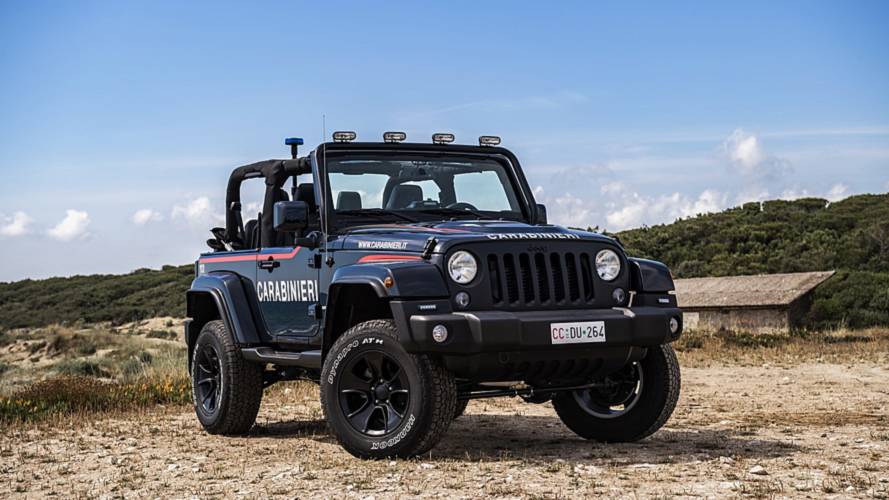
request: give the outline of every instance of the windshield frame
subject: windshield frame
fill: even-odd
[[[513,220],[531,224],[535,215],[532,195],[515,157],[511,152],[502,148],[459,146],[443,148],[437,145],[417,144],[403,144],[397,145],[373,143],[361,144],[326,143],[319,146],[313,155],[319,169],[319,177],[324,184],[323,188],[324,198],[323,207],[324,215],[329,222],[328,231],[334,234],[356,227],[381,224],[405,224],[404,220],[396,216],[375,218],[354,216],[350,217],[339,216],[334,208],[332,191],[326,163],[331,158],[380,156],[415,157],[431,159],[440,159],[449,157],[470,158],[499,162],[503,168],[519,209],[515,217],[498,217],[492,216],[492,220]],[[431,223],[457,219],[456,215],[438,215],[426,213],[425,217],[420,210],[398,210],[398,212],[418,219],[418,223]],[[466,212],[470,219],[475,219],[471,212]]]

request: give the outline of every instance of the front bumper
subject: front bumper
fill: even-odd
[[[488,352],[545,351],[607,350],[613,347],[649,347],[670,342],[678,338],[682,330],[682,314],[680,308],[648,306],[625,308],[543,311],[480,311],[427,314],[417,309],[418,305],[407,302],[392,303],[402,343],[409,352],[440,353],[450,355],[469,355]],[[587,321],[605,321],[606,342],[576,344],[553,344],[550,329],[551,323],[582,322]],[[443,325],[449,330],[448,339],[437,343],[432,336],[432,329],[437,325]],[[670,331],[670,318],[675,318],[679,326],[675,333]],[[438,310],[451,309],[446,301]],[[432,309],[429,303],[423,303],[426,310]]]

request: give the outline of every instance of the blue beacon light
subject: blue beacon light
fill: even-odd
[[[303,145],[305,141],[301,138],[295,137],[285,138],[284,143],[285,145],[290,146],[291,150],[292,159],[296,159],[298,155],[298,146]]]

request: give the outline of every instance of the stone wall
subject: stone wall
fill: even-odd
[[[684,328],[692,330],[703,330],[718,331],[722,330],[739,331],[754,333],[777,333],[789,331],[790,325],[788,309],[775,307],[758,309],[749,308],[733,309],[728,308],[712,309],[684,309]]]

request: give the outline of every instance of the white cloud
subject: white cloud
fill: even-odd
[[[784,190],[778,199],[789,201],[791,201],[803,198],[811,197],[813,196],[808,190],[804,188],[793,187]]]
[[[151,209],[140,209],[135,212],[132,217],[132,221],[137,225],[141,226],[146,224],[150,222],[157,222],[163,220],[163,216],[159,213]]]
[[[758,137],[739,128],[733,131],[723,143],[722,148],[730,161],[738,170],[742,174],[755,180],[761,178],[773,178],[781,176],[790,171],[790,163],[785,159],[769,154]]]
[[[211,208],[211,203],[209,198],[205,196],[201,196],[181,205],[175,205],[172,210],[171,218],[175,220],[181,220],[193,225],[200,226],[206,226],[224,221],[224,217],[214,212]]]
[[[825,197],[827,200],[832,202],[841,200],[849,196],[849,186],[842,183],[839,183],[832,186]]]
[[[48,230],[47,234],[53,238],[65,242],[88,236],[87,229],[91,221],[87,212],[71,209],[66,210],[66,217],[54,227]]]
[[[648,197],[633,193],[615,204],[616,208],[606,214],[607,229],[614,231],[622,230],[640,226],[644,224],[648,225],[672,222],[679,218],[720,211],[728,207],[728,195],[712,189],[706,189],[694,200],[678,192],[657,197]]]
[[[0,235],[5,236],[14,237],[23,235],[29,233],[29,226],[34,220],[25,213],[26,212],[18,211],[14,213],[12,217],[0,217],[2,224],[0,224]]]

